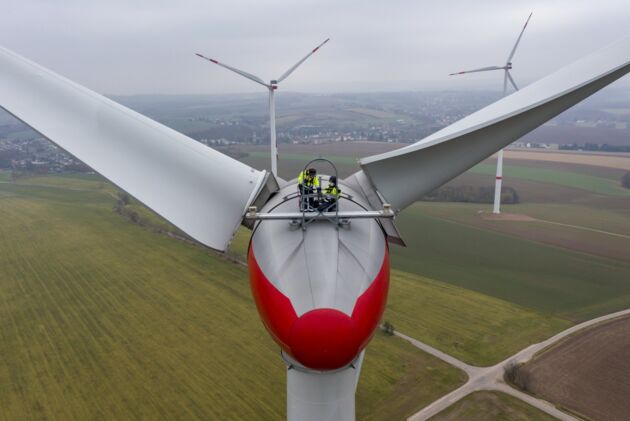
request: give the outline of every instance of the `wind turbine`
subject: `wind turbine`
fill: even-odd
[[[457,122],[417,142],[394,151],[361,159],[359,171],[339,182],[342,193],[336,212],[297,212],[299,200],[296,179],[279,185],[273,174],[250,167],[65,78],[0,46],[0,107],[70,153],[172,223],[201,244],[224,252],[240,224],[254,225],[248,253],[248,262],[251,291],[263,324],[281,350],[287,369],[287,414],[289,421],[354,421],[355,394],[366,346],[374,335],[386,305],[389,282],[389,244],[399,239],[392,217],[428,193],[584,99],[630,72],[630,37],[598,51]]]
[[[449,74],[449,76],[480,72],[500,70],[504,70],[503,97],[505,97],[507,93],[507,88],[508,80],[515,90],[515,92],[519,90],[510,73],[510,71],[513,67],[512,60],[525,30],[530,20],[533,12],[531,12],[517,39],[515,44],[503,66],[492,66]],[[498,152],[497,161],[497,165],[495,183],[495,189],[493,213],[499,214],[500,212],[502,180],[503,160],[503,148]]]
[[[288,77],[292,73],[305,61],[331,39],[328,38],[315,48],[278,78],[267,83],[260,78],[252,74],[220,62],[215,59],[207,57],[199,53],[195,53],[198,57],[202,58],[229,70],[257,83],[267,88],[269,93],[269,107],[270,129],[271,164],[271,171],[273,175],[277,177],[277,162],[278,156],[276,134],[275,107],[274,92],[277,88],[279,83]]]

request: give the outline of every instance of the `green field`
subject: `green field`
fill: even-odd
[[[418,203],[405,210],[397,219],[397,224],[408,244],[408,248],[392,247],[392,261],[395,268],[473,290],[542,312],[573,320],[582,320],[630,306],[630,264],[619,261],[576,252],[454,222],[435,216],[430,216],[423,209],[438,205]]]
[[[35,185],[45,187],[53,187],[62,188],[66,190],[102,190],[115,191],[114,187],[104,179],[102,177],[91,174],[68,174],[64,175],[33,175],[19,178],[14,182],[18,184]]]
[[[391,337],[379,332],[368,346],[357,393],[357,418],[361,420],[389,420],[404,419],[418,411],[441,396],[463,384],[467,379],[464,373],[441,361],[436,359],[399,339]]]
[[[502,300],[412,274],[393,270],[389,302],[384,319],[392,323],[398,331],[420,340],[472,365],[487,366],[495,364],[533,343],[539,342],[570,326],[570,322],[556,317],[546,316]]]
[[[619,180],[612,180],[608,178],[589,175],[581,173],[558,170],[551,168],[538,168],[510,163],[510,165],[506,165],[504,169],[504,177],[509,180],[515,178],[552,184],[556,184],[583,190],[594,193],[617,196],[630,196],[630,190],[622,188]],[[496,172],[496,166],[490,163],[482,163],[469,170],[472,173],[493,176]]]
[[[132,199],[128,209],[139,213],[143,227],[112,211],[119,191],[96,174],[22,177],[12,184],[7,172],[0,172],[0,206],[4,214],[0,226],[0,379],[0,418],[149,418],[276,419],[285,416],[285,373],[276,347],[260,323],[251,299],[245,268],[204,249],[154,232],[154,228],[171,231],[175,228]],[[393,268],[389,302],[385,317],[398,330],[474,365],[490,365],[581,320],[630,306],[630,263],[524,239],[538,232],[569,239],[603,250],[607,247],[622,250],[627,240],[562,226],[510,221],[510,229],[482,222],[475,211],[490,205],[417,203],[398,216],[397,223],[409,248],[391,247]],[[359,419],[402,419],[464,382],[464,374],[401,341],[378,333],[368,350],[357,398]],[[516,180],[541,199],[503,208],[509,212],[526,214],[539,219],[626,235],[630,233],[628,197],[612,191],[612,177],[575,171],[555,171],[552,166],[530,167]],[[486,411],[500,417],[537,417],[511,398],[493,393],[466,398],[451,409],[458,419],[479,417]],[[306,152],[281,155],[281,175],[291,179],[312,156]],[[251,232],[241,228],[233,240],[229,254],[243,261]],[[332,155],[343,175],[356,170],[356,158],[348,154]],[[266,167],[269,155],[255,150],[245,160]],[[585,176],[592,178],[576,190],[575,182]],[[465,176],[478,181],[479,171]],[[565,179],[548,171],[569,174]]]
[[[630,236],[630,209],[625,210],[621,209],[610,210],[575,204],[559,203],[544,204],[538,203],[521,203],[517,204],[503,205],[502,210],[508,214],[525,215],[543,221],[579,227],[588,230],[597,230],[624,236]],[[428,215],[457,222],[461,222],[467,225],[473,225],[484,218],[478,212],[483,211],[488,215],[491,210],[491,205],[487,204],[432,202],[434,203],[421,203],[422,211]],[[503,225],[517,224],[523,221],[508,221]],[[500,226],[498,222],[493,221],[494,225]]]
[[[321,157],[322,155],[317,154],[313,153],[312,154],[306,153],[298,154],[300,153],[282,153],[282,159],[284,160],[304,162],[304,166],[309,160]],[[359,157],[344,156],[338,155],[327,156],[323,156],[332,161],[336,164],[357,165]],[[248,155],[252,158],[256,158],[269,159],[269,153],[261,151],[251,151]]]
[[[280,150],[279,169],[279,175],[283,178],[289,180],[297,177],[299,173],[310,160],[320,157],[318,154],[306,154],[284,153]],[[346,156],[326,155],[326,158],[332,160],[336,167],[340,178],[348,176],[358,170],[358,158]],[[270,169],[270,160],[268,152],[253,151],[248,154],[250,155],[240,160],[244,163],[258,169]],[[321,173],[330,173],[328,164],[318,163],[317,166]]]
[[[607,209],[596,208],[578,205],[560,204],[533,204],[523,203],[510,208],[510,212],[526,214],[533,217],[545,220],[595,229],[625,235],[630,235],[630,207],[626,207],[615,209],[612,206]]]
[[[277,348],[260,323],[250,293],[245,269],[201,248],[149,231],[111,211],[115,200],[106,189],[79,190],[72,186],[42,187],[38,179],[38,185],[0,184],[0,207],[4,215],[0,224],[0,319],[0,419],[279,419],[285,415],[285,373]],[[360,419],[401,419],[464,382],[464,374],[398,339],[378,334],[368,349],[357,398]]]
[[[513,205],[503,207],[504,216],[509,219],[494,219],[484,205],[460,203],[433,203],[423,205],[422,210],[426,215],[476,228],[495,232],[511,236],[521,240],[554,246],[580,253],[630,263],[630,218],[619,212],[574,205],[549,204]]]
[[[491,391],[480,391],[472,393],[437,415],[431,418],[432,421],[457,421],[461,420],[474,421],[498,420],[511,421],[528,421],[532,420],[547,421],[552,421],[557,419],[533,407],[522,401],[504,393]]]

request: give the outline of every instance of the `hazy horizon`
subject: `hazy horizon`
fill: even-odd
[[[7,0],[0,18],[0,44],[96,91],[114,95],[159,94],[216,94],[261,92],[262,87],[194,56],[197,51],[257,75],[266,80],[275,78],[329,36],[332,40],[280,85],[280,90],[309,93],[420,90],[501,89],[502,77],[499,71],[448,78],[449,73],[468,68],[503,65],[529,13],[534,13],[514,60],[514,77],[519,85],[524,86],[603,46],[629,35],[630,10],[625,0],[611,0],[595,3],[586,0],[530,1],[505,1],[493,0],[473,4],[460,0],[436,4],[411,3],[398,0],[386,2],[351,2],[274,0],[257,4],[239,1],[209,3],[198,0],[185,0],[176,6],[164,1],[112,2],[87,5],[77,0],[61,0],[53,3],[40,0]],[[630,86],[627,77],[617,85]]]

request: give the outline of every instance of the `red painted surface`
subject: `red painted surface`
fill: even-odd
[[[293,324],[297,319],[297,315],[289,299],[274,287],[265,276],[259,266],[254,257],[253,250],[250,245],[248,256],[248,263],[251,289],[261,318],[265,326],[272,337],[285,351],[291,354],[289,343],[290,332]]]
[[[351,317],[336,309],[324,308],[311,310],[298,318],[290,300],[271,284],[262,271],[255,258],[251,244],[248,256],[251,289],[262,321],[274,340],[289,354],[306,367],[319,370],[332,370],[349,364],[368,343],[373,335],[382,316],[386,304],[389,284],[389,255],[386,247],[382,265],[376,277],[366,291],[358,297]]]
[[[293,324],[290,338],[291,348],[291,355],[302,364],[307,367],[320,370],[333,369],[345,366],[353,360],[360,351],[359,347],[360,341],[357,335],[356,324],[354,320],[339,310],[327,308],[311,310],[303,315]]]
[[[356,324],[357,335],[360,341],[359,348],[361,350],[367,345],[375,331],[378,324],[382,316],[386,305],[389,285],[389,277],[390,269],[389,262],[388,249],[386,246],[384,260],[377,276],[370,286],[358,299],[352,313],[352,318]]]

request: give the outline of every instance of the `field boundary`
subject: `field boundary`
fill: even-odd
[[[413,421],[425,420],[441,412],[471,393],[480,390],[495,390],[509,394],[559,419],[574,421],[578,419],[564,412],[551,403],[539,398],[516,389],[504,380],[504,374],[507,367],[516,364],[525,364],[549,348],[563,341],[569,337],[585,329],[593,327],[601,323],[630,315],[630,309],[626,309],[589,320],[573,326],[539,343],[530,345],[496,365],[489,367],[478,367],[467,364],[418,340],[398,332],[394,332],[395,335],[408,341],[413,345],[434,356],[465,371],[469,377],[468,381],[461,387],[435,401],[407,419]]]

